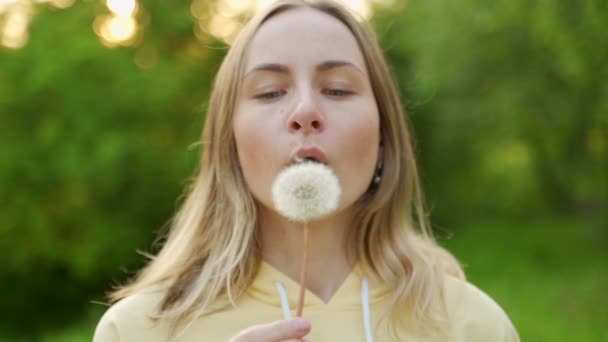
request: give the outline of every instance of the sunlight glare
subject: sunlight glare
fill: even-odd
[[[218,14],[222,16],[231,18],[239,16],[241,14],[246,13],[247,9],[246,7],[241,8],[237,8],[233,7],[230,3],[230,1],[220,1],[217,5],[217,10]]]
[[[18,2],[18,0],[0,0],[0,14],[1,14],[9,9],[10,7]]]
[[[231,40],[231,37],[237,32],[241,25],[236,21],[230,18],[225,17],[217,15],[211,20],[209,27],[209,32],[214,36],[222,39],[226,41]]]
[[[235,12],[239,13],[243,13],[250,10],[253,4],[251,1],[235,0],[228,0],[224,2],[223,2]]]
[[[137,23],[133,17],[125,17],[113,15],[98,18],[94,24],[95,31],[102,39],[104,43],[109,46],[115,46],[119,44],[124,45],[128,45],[133,39],[137,31]]]
[[[250,15],[274,3],[277,0],[218,0],[216,4],[216,11],[214,16],[209,20],[204,17],[208,9],[203,5],[205,0],[193,0],[191,7],[192,16],[199,20],[194,29],[196,35],[199,40],[204,40],[205,31],[215,38],[223,40],[228,43],[233,40],[243,24],[241,19]],[[384,6],[391,6],[395,4],[396,0],[336,0],[354,13],[359,20],[367,20],[371,18],[373,14],[373,5]]]
[[[127,17],[133,15],[137,7],[137,2],[134,0],[106,0],[107,7],[115,14],[118,16]]]
[[[20,6],[10,11],[5,19],[4,26],[2,30],[1,44],[6,47],[15,49],[22,48],[27,42],[29,38],[28,29],[29,23],[31,19],[31,13],[26,6]]]

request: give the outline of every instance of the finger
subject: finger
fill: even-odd
[[[255,342],[278,342],[293,339],[297,339],[305,336],[310,332],[311,326],[307,320],[300,318],[293,318],[295,319],[284,320],[273,322],[268,324],[258,325],[249,328],[242,332],[237,339],[238,341]]]

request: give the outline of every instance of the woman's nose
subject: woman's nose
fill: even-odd
[[[324,130],[325,126],[325,122],[324,118],[320,112],[319,109],[312,96],[310,94],[301,96],[298,100],[298,102],[288,119],[288,129],[290,133],[294,133],[299,132],[305,135],[313,133],[318,133]]]

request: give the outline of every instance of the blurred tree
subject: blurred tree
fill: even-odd
[[[416,1],[408,2],[401,16],[388,13],[380,24],[381,37],[403,88],[418,135],[424,177],[439,216],[464,219],[480,215],[528,216],[543,213],[560,214],[583,214],[601,218],[608,205],[608,86],[603,80],[608,74],[608,36],[606,28],[608,10],[606,2],[597,0],[532,2],[518,0],[497,2],[463,1],[449,3]]]
[[[197,141],[202,122],[202,104],[208,95],[216,66],[224,51],[221,45],[209,40],[205,45],[194,38],[188,3],[149,2],[143,4],[152,24],[145,27],[143,38],[135,47],[110,49],[103,46],[91,28],[96,16],[108,10],[100,4],[79,2],[69,9],[58,11],[42,5],[31,29],[29,43],[22,49],[0,51],[0,136],[3,152],[0,157],[0,249],[6,251],[0,263],[0,290],[4,312],[0,321],[0,331],[25,332],[66,324],[88,307],[93,295],[108,289],[110,279],[123,280],[127,274],[116,273],[120,268],[135,270],[143,260],[135,255],[135,248],[148,250],[155,234],[171,216],[185,179],[192,171],[197,151],[188,152],[188,146]]]

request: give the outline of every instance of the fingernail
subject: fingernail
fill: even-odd
[[[310,327],[310,323],[306,320],[302,319],[296,319],[294,322],[294,327],[297,332],[303,332],[307,331]]]

